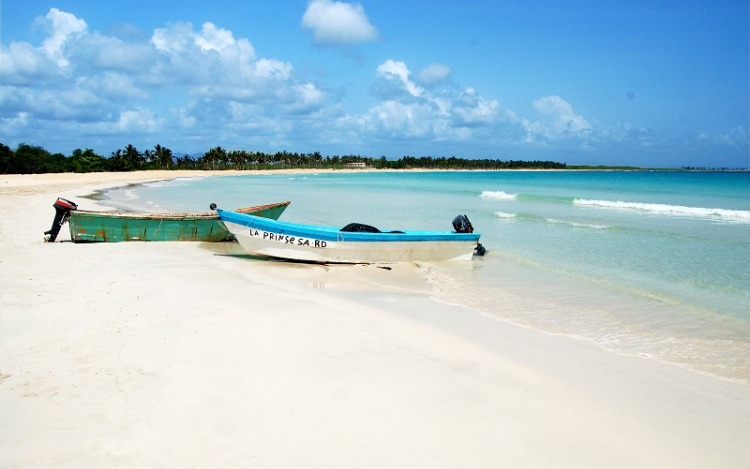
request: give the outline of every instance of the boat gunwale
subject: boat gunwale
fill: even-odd
[[[273,233],[279,235],[318,239],[325,241],[346,242],[412,242],[449,241],[478,242],[481,235],[477,233],[460,233],[452,231],[442,231],[408,230],[400,232],[394,232],[382,231],[378,233],[366,232],[353,232],[343,231],[339,228],[328,226],[309,225],[268,219],[248,214],[219,209],[217,212],[223,222]]]
[[[106,211],[84,210],[79,209],[71,211],[71,217],[84,216],[108,218],[122,218],[133,219],[156,220],[176,220],[199,219],[205,219],[210,220],[220,218],[216,212],[166,212],[162,213],[136,212]],[[236,209],[237,213],[245,214],[244,212],[267,210],[277,207],[290,205],[292,201],[281,202],[249,206]]]

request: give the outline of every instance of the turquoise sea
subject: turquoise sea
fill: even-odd
[[[467,214],[489,253],[468,263],[422,264],[417,272],[430,285],[435,299],[468,307],[467,314],[479,314],[554,334],[574,336],[618,353],[642,356],[729,379],[750,383],[750,172],[589,171],[504,171],[500,172],[359,172],[251,175],[186,179],[117,189],[108,192],[111,204],[149,211],[206,211],[210,202],[229,208],[290,199],[292,204],[281,218],[296,222],[340,226],[356,221],[387,229],[451,229],[451,221],[457,214]]]

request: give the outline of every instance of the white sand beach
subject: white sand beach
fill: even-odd
[[[642,358],[621,356],[580,341],[521,328],[461,308],[434,302],[415,265],[331,267],[262,261],[230,255],[239,252],[235,243],[71,243],[66,225],[55,243],[43,243],[43,232],[50,228],[58,195],[77,202],[80,208],[101,209],[94,200],[83,198],[97,189],[211,172],[150,172],[0,176],[0,468],[549,468],[750,468],[750,387]]]

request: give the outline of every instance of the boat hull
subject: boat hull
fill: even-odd
[[[321,227],[280,222],[219,210],[221,219],[246,252],[250,254],[290,260],[323,263],[388,263],[422,261],[471,260],[480,237],[479,233],[465,233],[418,231],[391,233],[376,233],[342,232],[332,227]]]
[[[234,240],[232,234],[228,231],[215,212],[195,213],[164,213],[160,214],[74,210],[70,212],[69,226],[71,239],[75,242],[113,242],[136,241],[193,241],[216,242]],[[242,208],[237,211],[276,220],[289,205],[289,201]]]

